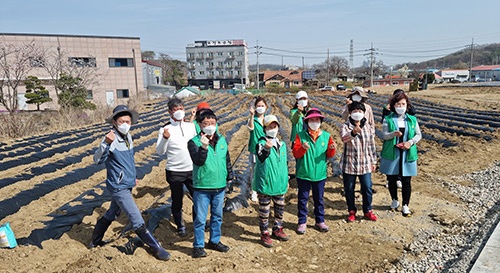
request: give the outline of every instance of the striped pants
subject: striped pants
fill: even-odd
[[[274,207],[274,224],[273,228],[282,227],[283,222],[283,218],[285,203],[285,195],[270,196],[259,193],[258,195],[259,207],[259,218],[260,222],[259,225],[261,233],[268,231],[269,222],[269,218],[271,206],[271,200],[273,201]]]

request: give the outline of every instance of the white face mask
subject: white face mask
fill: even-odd
[[[320,122],[310,122],[309,121],[308,126],[311,130],[315,131],[319,129],[321,124]]]
[[[406,107],[395,107],[395,110],[398,115],[403,115],[406,111]]]
[[[265,132],[267,136],[274,138],[277,136],[278,132],[278,128],[273,129],[267,130]]]
[[[360,95],[356,94],[355,95],[351,95],[353,96],[351,97],[352,101],[359,102],[363,99],[362,98]]]
[[[258,107],[255,109],[258,114],[262,114],[265,113],[266,109],[265,107],[261,106],[262,107]]]
[[[350,115],[352,119],[356,121],[361,121],[359,120],[363,119],[364,115],[364,113],[360,112],[353,112],[355,113],[351,113],[351,115]]]
[[[308,103],[308,101],[306,100],[299,100],[298,102],[298,106],[306,107]]]
[[[173,115],[174,119],[178,121],[182,121],[184,119],[185,115],[185,111],[183,110],[178,110],[173,113]]]
[[[207,126],[203,128],[203,132],[208,135],[210,135],[208,136],[214,135],[214,134],[216,130],[216,126],[212,125],[208,126]]]
[[[130,125],[126,123],[122,123],[122,124],[117,126],[117,130],[124,135],[125,135],[129,132],[131,125]]]

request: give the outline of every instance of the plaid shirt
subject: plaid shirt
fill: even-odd
[[[351,122],[350,118],[342,125],[341,136],[344,143],[344,149],[340,164],[343,172],[352,175],[361,175],[372,172],[371,166],[377,163],[376,149],[374,137],[374,133],[372,133],[372,129],[364,117],[361,123],[362,132],[354,137],[351,133],[355,126]]]

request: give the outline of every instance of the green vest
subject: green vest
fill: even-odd
[[[303,130],[298,133],[301,143],[305,141],[309,143],[310,147],[302,158],[297,159],[296,166],[296,176],[301,179],[306,180],[313,182],[318,182],[327,178],[327,161],[326,154],[328,147],[328,142],[331,134],[323,130],[314,143],[307,130]]]
[[[261,137],[265,137],[265,134],[263,126],[258,118],[259,117],[254,116],[254,128],[251,132],[250,130],[250,135],[248,145],[248,151],[249,151],[254,154],[256,153],[256,146],[258,142]]]
[[[397,154],[400,150],[395,146],[397,143],[399,137],[395,137],[389,140],[384,140],[381,153],[381,158],[392,160],[396,159]],[[407,126],[405,129],[407,132],[407,140],[412,139],[415,135],[415,129],[417,122],[416,116],[406,114],[406,120]],[[411,162],[418,159],[418,153],[416,145],[412,145],[407,152],[407,156],[406,158],[407,162]],[[388,125],[388,131],[391,132],[398,130],[398,126],[394,123],[394,119],[395,114],[391,113],[385,117],[385,119]]]
[[[254,170],[254,179],[252,185],[252,189],[257,192],[271,196],[281,195],[287,193],[288,183],[287,149],[287,148],[284,142],[280,140],[280,147],[279,151],[274,147],[271,148],[269,155],[263,163],[257,158]],[[266,142],[265,136],[257,142],[264,146]]]
[[[193,180],[193,187],[197,189],[220,189],[226,187],[228,173],[227,172],[226,157],[228,150],[228,146],[225,138],[220,134],[215,149],[211,144],[208,147],[207,157],[205,163],[201,166],[193,165],[193,170],[192,174]],[[201,147],[200,135],[196,135],[192,140],[198,147]]]
[[[300,116],[295,124],[294,123],[292,119],[293,119],[293,117],[298,110],[299,109],[292,109],[290,112],[290,113],[289,117],[292,122],[292,124],[290,140],[292,142],[295,140],[296,134],[302,131],[304,127],[303,122],[303,117],[304,117],[302,113],[299,113],[299,117]]]

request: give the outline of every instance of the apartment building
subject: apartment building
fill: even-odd
[[[54,56],[59,56],[58,60],[82,68],[91,70],[93,79],[86,86],[88,90],[88,99],[96,104],[107,105],[112,107],[118,104],[126,104],[131,97],[136,96],[143,90],[143,71],[142,67],[140,37],[91,36],[47,34],[28,34],[0,33],[0,48],[13,47],[19,47],[25,44],[33,42],[40,49],[37,56],[33,56],[33,61],[28,75],[37,77],[46,81],[52,102],[48,102],[41,105],[41,109],[58,109],[57,96],[53,87],[48,82],[52,77],[45,67],[55,60]],[[37,106],[26,103],[24,86],[19,86],[18,91],[19,110],[34,110]],[[14,54],[8,54],[4,57],[9,61],[14,61]],[[0,110],[4,109],[0,105]]]
[[[197,86],[201,89],[228,89],[233,88],[238,85],[249,86],[248,53],[248,48],[246,42],[241,40],[217,40],[195,41],[194,44],[189,44],[186,48],[186,56],[188,72],[188,84],[192,86]]]

